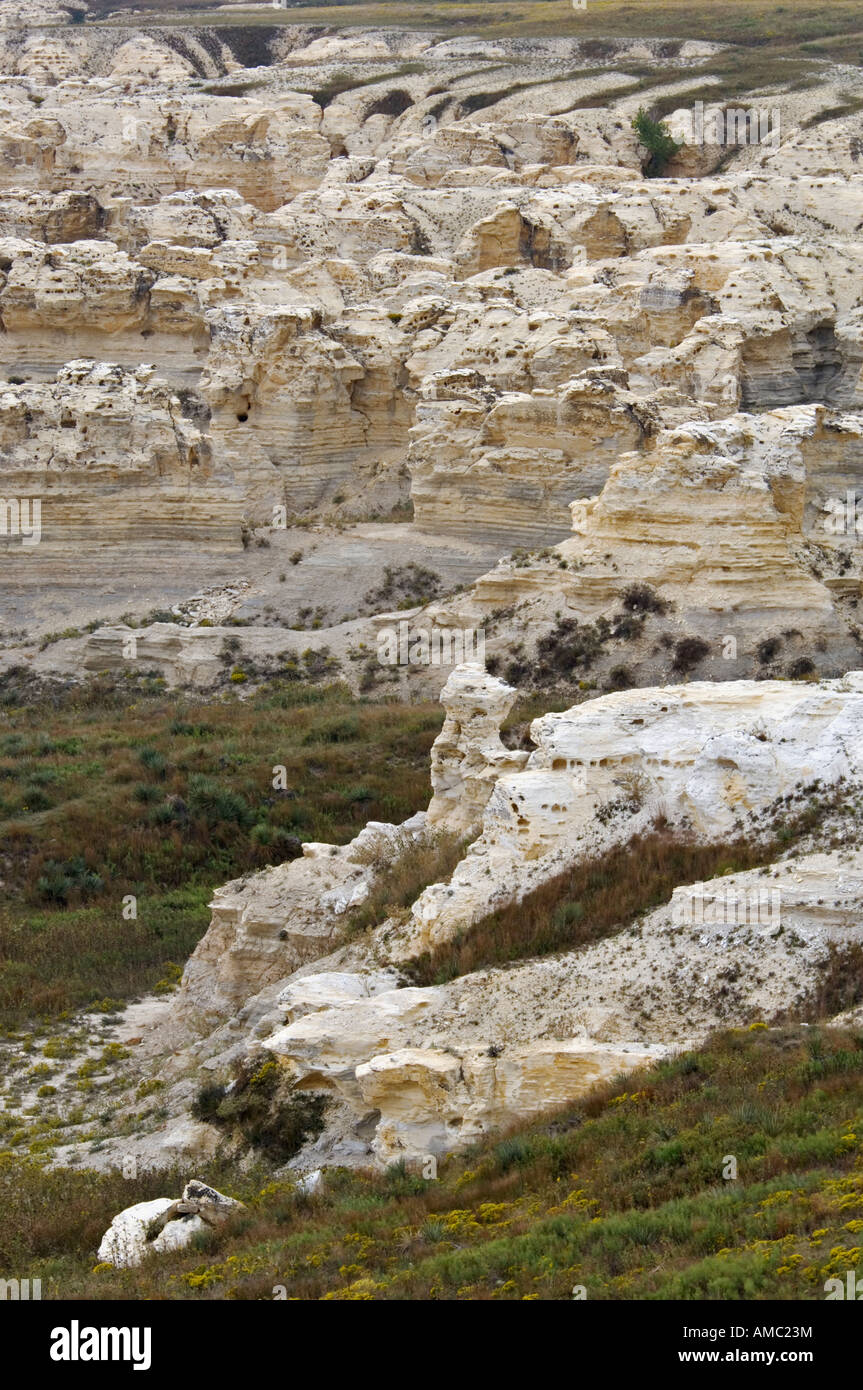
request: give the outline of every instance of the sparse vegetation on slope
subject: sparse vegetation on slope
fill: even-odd
[[[118,0],[89,0],[89,8],[98,18],[125,10],[151,11],[186,24],[208,24],[228,28],[235,26],[326,24],[342,27],[389,26],[491,36],[566,36],[591,40],[595,57],[603,57],[602,43],[610,38],[656,36],[671,41],[690,38],[772,49],[809,44],[823,55],[850,62],[855,59],[855,41],[863,36],[863,4],[858,0],[834,0],[828,5],[797,1],[781,4],[733,0],[718,5],[714,0],[656,0],[648,8],[621,0],[591,0],[584,10],[574,9],[569,0],[526,0],[515,6],[507,0],[478,0],[462,5],[443,0],[418,6],[406,0],[371,4],[332,3],[292,6],[283,12],[269,7],[258,11],[217,9],[211,0]],[[141,23],[130,14],[127,23]]]
[[[397,1165],[383,1174],[331,1170],[323,1193],[305,1198],[259,1169],[240,1173],[213,1163],[206,1177],[250,1206],[184,1252],[160,1256],[129,1272],[95,1265],[94,1250],[103,1231],[119,1208],[174,1189],[181,1175],[147,1175],[131,1180],[88,1172],[46,1173],[37,1162],[0,1156],[0,1265],[43,1278],[43,1297],[212,1299],[477,1300],[571,1299],[579,1286],[590,1300],[675,1299],[824,1299],[824,1280],[863,1268],[863,1033],[837,1030],[768,1029],[759,1024],[712,1038],[703,1048],[609,1083],[565,1110],[448,1160],[432,1182]]]
[[[622,929],[637,917],[669,901],[675,887],[772,863],[833,814],[844,814],[860,820],[863,809],[841,790],[802,789],[792,803],[778,802],[772,809],[769,836],[741,835],[729,842],[706,844],[690,840],[660,823],[650,832],[635,836],[597,858],[584,860],[547,881],[521,899],[489,915],[410,964],[409,972],[415,984],[435,985],[485,967],[581,947]],[[627,810],[627,799],[637,795],[637,788],[622,787],[618,810]],[[638,809],[630,800],[628,810]]]

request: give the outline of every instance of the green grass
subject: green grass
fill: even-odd
[[[152,986],[164,977],[166,963],[184,961],[206,928],[211,890],[229,879],[296,856],[305,840],[348,841],[370,820],[399,822],[428,804],[428,751],[444,717],[437,703],[412,706],[355,701],[344,687],[319,688],[286,681],[242,700],[230,695],[194,705],[162,694],[124,699],[114,692],[99,700],[91,691],[25,707],[0,707],[0,870],[5,883],[0,915],[0,1023],[18,1021],[26,1014],[51,1014],[107,996],[123,998]],[[285,767],[286,789],[273,788],[274,768]],[[123,902],[130,894],[138,900],[136,918]]]
[[[96,1244],[115,1212],[134,1201],[179,1190],[185,1177],[178,1173],[130,1180],[87,1172],[45,1172],[36,1160],[0,1156],[0,1271],[43,1280],[43,1298],[272,1299],[279,1284],[290,1299],[570,1300],[574,1286],[584,1286],[588,1299],[824,1299],[824,1280],[863,1266],[863,1034],[755,1027],[718,1035],[703,1048],[608,1083],[577,1104],[444,1162],[433,1182],[397,1166],[383,1174],[329,1171],[324,1194],[304,1199],[258,1170],[242,1173],[213,1163],[206,1177],[249,1205],[199,1248],[155,1258],[136,1271],[94,1270]],[[737,1160],[737,1179],[725,1180],[730,1155]]]

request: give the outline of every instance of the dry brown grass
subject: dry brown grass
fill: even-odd
[[[658,820],[651,832],[639,835],[594,859],[582,861],[539,886],[533,892],[467,927],[451,941],[411,962],[406,970],[417,985],[437,984],[481,968],[577,948],[622,929],[637,917],[669,901],[676,886],[767,865],[833,815],[859,827],[863,812],[858,795],[841,787],[824,789],[816,782],[775,803],[761,834],[741,834],[733,841],[707,844],[685,839]],[[839,997],[839,969],[833,985],[813,1007],[818,1018],[826,1015],[828,1003]],[[861,971],[862,950],[854,970]]]
[[[381,840],[379,847],[370,846],[366,862],[374,863],[379,872],[368,898],[351,913],[344,934],[350,939],[406,910],[426,887],[433,883],[449,878],[464,853],[465,841],[456,835],[439,830],[427,832],[416,840],[404,831],[394,842]]]
[[[636,837],[599,858],[583,862],[545,882],[526,897],[486,917],[452,941],[417,959],[407,970],[415,984],[435,985],[484,967],[581,947],[624,928],[637,916],[668,901],[676,885],[708,879],[725,870],[741,871],[763,862],[763,850],[741,838],[729,844],[707,845],[682,840],[665,828]]]

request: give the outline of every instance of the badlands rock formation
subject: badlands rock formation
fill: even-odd
[[[672,826],[717,841],[755,824],[775,800],[816,781],[828,788],[843,779],[863,782],[863,673],[854,671],[839,680],[815,686],[770,681],[711,684],[703,682],[607,695],[560,714],[544,715],[530,726],[535,748],[520,771],[500,775],[491,789],[481,830],[448,884],[428,887],[413,907],[410,923],[387,943],[392,959],[408,959],[443,942],[498,905],[522,894],[565,864],[626,841],[661,814]]]
[[[496,626],[496,614],[505,613],[505,641],[490,648],[506,655],[513,635],[530,640],[562,618],[583,626],[607,621],[612,635],[622,607],[652,613],[645,633],[632,629],[604,665],[624,654],[632,663],[627,682],[641,685],[638,670],[655,666],[655,643],[664,636],[669,650],[682,635],[696,633],[704,647],[695,661],[700,671],[720,679],[762,666],[761,674],[794,673],[793,658],[828,655],[834,671],[852,666],[861,649],[857,613],[860,588],[858,539],[848,528],[842,475],[858,477],[863,466],[863,437],[857,415],[811,406],[797,406],[660,430],[651,454],[625,453],[615,464],[599,496],[571,502],[572,538],[540,556],[507,558],[477,582],[469,594],[432,607],[428,617],[442,625]],[[679,661],[671,671],[687,669]]]
[[[214,890],[212,925],[187,964],[180,990],[137,1054],[163,1087],[145,1133],[132,1097],[93,1162],[249,1153],[247,1140],[191,1114],[202,1086],[230,1086],[250,1063],[278,1071],[279,1103],[321,1096],[324,1126],[290,1162],[293,1170],[441,1155],[515,1119],[538,1115],[712,1030],[806,1010],[840,949],[859,940],[863,866],[849,828],[863,785],[860,487],[863,468],[862,80],[854,67],[778,68],[768,101],[780,118],[779,139],[727,148],[686,145],[656,178],[631,126],[640,105],[654,106],[685,134],[690,94],[714,80],[715,44],[446,38],[425,32],[315,30],[285,24],[141,27],[80,22],[47,0],[23,24],[21,3],[0,0],[0,507],[5,584],[33,631],[5,633],[0,662],[48,677],[148,671],[179,687],[218,688],[242,662],[255,678],[334,679],[375,689],[374,638],[391,623],[484,631],[488,663],[395,673],[393,694],[443,693],[447,719],[431,756],[431,805],[401,826],[371,823],[349,845],[303,844],[288,861]],[[669,903],[583,948],[417,986],[409,970],[557,875],[662,824],[670,836],[715,846],[745,834],[758,844],[818,792],[830,809],[805,846],[757,871],[677,888]],[[118,1216],[100,1254],[119,1265],[187,1243],[220,1196],[191,1189]],[[458,864],[402,909],[388,910],[389,875],[444,845],[463,845]],[[56,593],[75,589],[77,628],[37,652]],[[542,718],[501,735],[519,688],[546,695]],[[399,590],[396,571],[445,555],[426,588]],[[128,601],[101,608],[108,577],[126,568]],[[323,563],[337,570],[339,609],[330,616]],[[39,503],[39,542],[16,523]],[[356,578],[374,548],[377,585]],[[271,607],[284,584],[295,611]]]
[[[235,548],[242,498],[228,470],[214,462],[210,439],[184,401],[153,378],[152,366],[140,366],[133,371],[90,361],[72,361],[58,370],[55,380],[0,387],[0,439],[7,489],[20,497],[40,499],[41,544],[64,553],[81,544],[118,546],[129,539],[136,542],[175,538],[212,547]],[[6,552],[21,543],[13,533],[0,538]]]
[[[505,773],[521,770],[528,757],[526,752],[510,752],[501,742],[499,730],[514,701],[515,692],[503,682],[489,676],[478,666],[457,668],[440,694],[446,710],[446,721],[432,749],[431,780],[434,794],[428,810],[428,822],[458,833],[475,829],[497,779]]]
[[[858,663],[861,569],[855,527],[825,528],[860,482],[861,361],[860,116],[857,70],[823,65],[804,88],[780,64],[770,98],[781,136],[759,145],[685,147],[660,178],[645,179],[631,115],[655,97],[682,135],[693,130],[684,92],[707,81],[717,46],[690,42],[442,39],[431,32],[321,32],[288,25],[146,28],[69,22],[68,10],[47,3],[23,30],[20,5],[4,0],[0,33],[0,357],[12,430],[0,447],[0,496],[42,501],[45,541],[75,539],[79,584],[102,572],[106,546],[140,544],[141,613],[158,607],[159,557],[190,541],[203,556],[234,547],[237,578],[250,576],[240,537],[286,523],[413,515],[413,533],[510,551],[561,544],[540,576],[534,563],[491,573],[452,614],[498,612],[491,651],[515,674],[507,647],[546,635],[557,611],[611,620],[626,576],[649,582],[676,604],[675,640],[695,621],[707,638],[735,636],[738,656],[712,654],[700,672],[716,679],[755,675],[759,645],[785,632],[786,667],[822,643],[817,673],[833,676]],[[643,647],[598,658],[597,678],[626,665],[636,685],[669,677],[650,633]],[[15,534],[4,536],[12,582],[33,588],[31,559]],[[273,596],[283,556],[253,579],[262,602]],[[669,89],[669,60],[681,76]]]
[[[328,953],[350,908],[363,904],[374,879],[374,868],[409,850],[423,831],[426,816],[421,814],[399,827],[371,821],[348,846],[306,842],[302,847],[302,857],[256,876],[253,881],[239,880],[216,891],[211,926],[187,964],[183,980],[185,1003],[204,1017],[225,1016],[241,1005],[253,990],[284,978],[294,967]]]

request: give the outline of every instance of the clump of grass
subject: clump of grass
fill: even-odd
[[[47,902],[56,903],[66,907],[72,898],[77,901],[85,901],[101,891],[104,885],[102,879],[88,867],[83,857],[79,856],[64,862],[50,860],[46,862],[43,873],[37,881],[37,889],[41,897]]]

